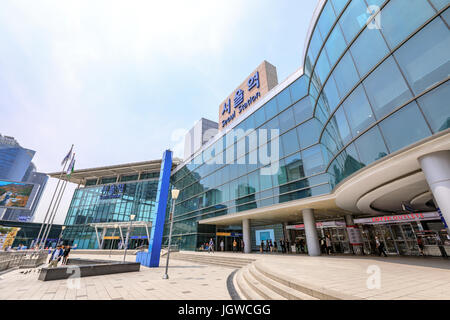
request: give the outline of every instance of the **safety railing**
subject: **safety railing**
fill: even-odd
[[[35,268],[45,263],[47,259],[48,255],[48,250],[38,250],[40,251],[32,250],[25,250],[21,251],[14,251],[0,252],[0,272],[16,267],[21,268]]]

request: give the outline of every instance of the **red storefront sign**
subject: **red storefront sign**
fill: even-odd
[[[396,223],[407,222],[425,220],[432,220],[439,219],[439,214],[436,212],[428,212],[426,213],[414,213],[398,215],[386,216],[375,217],[369,218],[356,219],[353,221],[357,224],[375,224]]]

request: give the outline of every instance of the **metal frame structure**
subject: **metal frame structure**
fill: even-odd
[[[129,220],[124,222],[118,222],[98,223],[94,223],[88,224],[95,229],[95,231],[99,248],[101,248],[104,241],[104,238],[106,234],[108,229],[114,229],[119,228],[120,236],[123,244],[125,241],[123,235],[122,227],[126,228],[127,232],[131,232]],[[150,235],[149,230],[152,226],[152,222],[148,221],[133,221],[133,227],[145,227],[146,232],[149,242],[150,240]],[[103,229],[102,232],[101,241],[100,241],[98,229]]]

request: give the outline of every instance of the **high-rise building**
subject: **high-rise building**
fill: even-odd
[[[40,185],[38,192],[30,210],[22,209],[0,209],[0,220],[30,222],[33,220],[35,212],[48,180],[48,176],[46,174],[37,172],[35,165],[31,162],[36,152],[32,150],[21,147],[14,137],[0,135],[0,180],[4,180],[20,182],[27,182]]]
[[[201,118],[190,130],[185,137],[184,158],[187,159],[198,150],[206,143],[217,134],[218,130],[218,123],[204,118]]]

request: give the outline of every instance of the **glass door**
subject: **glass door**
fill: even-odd
[[[408,254],[411,255],[420,255],[418,246],[417,241],[415,230],[412,224],[408,223],[409,224],[402,224],[401,226],[404,236],[405,241],[408,249]]]
[[[376,225],[375,228],[375,234],[379,239],[385,243],[385,248],[387,253],[390,254],[399,254],[399,251],[394,240],[391,230],[388,225]]]

